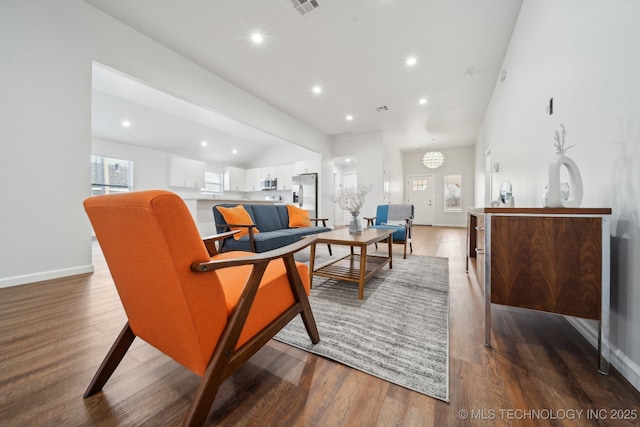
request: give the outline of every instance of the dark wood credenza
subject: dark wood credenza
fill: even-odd
[[[609,208],[481,208],[468,211],[466,260],[468,272],[470,263],[475,270],[476,276],[484,289],[485,309],[485,345],[491,346],[491,303],[536,310],[599,321],[599,372],[607,374],[609,366],[610,249]]]

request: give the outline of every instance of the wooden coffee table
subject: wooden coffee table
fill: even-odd
[[[364,284],[388,262],[390,270],[392,266],[392,235],[395,230],[369,228],[363,229],[361,234],[350,234],[348,228],[344,228],[316,234],[317,239],[311,244],[309,273],[312,284],[313,275],[359,283],[358,299],[362,301],[364,292]],[[350,254],[331,263],[314,270],[316,244],[323,244],[342,245],[350,247]],[[388,256],[372,255],[367,255],[367,246],[384,240],[388,240]],[[360,254],[353,253],[355,246],[360,248]]]

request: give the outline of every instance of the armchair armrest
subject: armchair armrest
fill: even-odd
[[[254,265],[271,261],[276,259],[288,257],[308,246],[316,240],[318,236],[309,236],[304,239],[286,246],[276,249],[252,255],[232,259],[212,260],[206,262],[194,263],[190,266],[193,271],[201,272],[212,271],[217,269],[245,265]]]
[[[210,256],[212,257],[220,252],[215,247],[216,242],[223,240],[239,232],[239,230],[234,230],[226,232],[217,234],[209,236],[203,237],[203,242],[205,245]]]
[[[216,224],[217,227],[229,228],[234,227],[249,227],[256,228],[258,227],[254,224],[230,224],[225,223],[221,224]]]
[[[318,221],[322,221],[324,227],[326,227],[326,221],[329,219],[327,218],[310,218],[310,221],[314,221],[316,222],[316,226],[318,225]]]
[[[216,224],[216,227],[228,228],[235,227],[243,227],[248,228],[249,237],[251,249],[254,252],[256,252],[256,248],[255,244],[254,233],[253,229],[258,227],[254,224],[230,224],[225,223],[221,224]]]
[[[389,221],[385,224],[398,225],[411,226],[412,222],[412,219],[410,218],[406,218],[402,219]]]

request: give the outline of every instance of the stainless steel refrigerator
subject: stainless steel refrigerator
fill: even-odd
[[[293,203],[308,211],[310,218],[317,218],[318,208],[317,200],[318,198],[318,173],[309,173],[305,174],[296,175],[292,177]]]

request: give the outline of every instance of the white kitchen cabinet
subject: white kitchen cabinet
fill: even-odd
[[[276,175],[278,184],[277,186],[278,190],[292,190],[292,178],[295,173],[295,169],[293,164],[285,165],[277,166],[276,171]]]
[[[205,162],[201,161],[178,157],[171,157],[169,160],[169,186],[175,187],[192,188],[204,188],[205,168]]]
[[[204,161],[189,160],[187,167],[187,183],[193,183],[193,188],[199,189],[204,188],[205,175],[206,165]]]
[[[277,178],[277,168],[276,166],[273,166],[269,167],[264,167],[260,168],[261,174],[260,180],[261,179],[272,179]]]
[[[276,165],[271,167],[264,167],[247,169],[245,176],[245,187],[246,191],[261,191],[261,180],[278,178]]]
[[[246,187],[245,180],[246,170],[244,169],[233,167],[224,167],[224,191],[246,191]]]
[[[260,179],[262,179],[261,172],[261,168],[249,168],[251,169],[246,169],[245,174],[245,187],[246,191],[260,191]]]
[[[186,161],[187,159],[175,157],[169,157],[169,186],[176,187],[184,187],[186,183]]]

